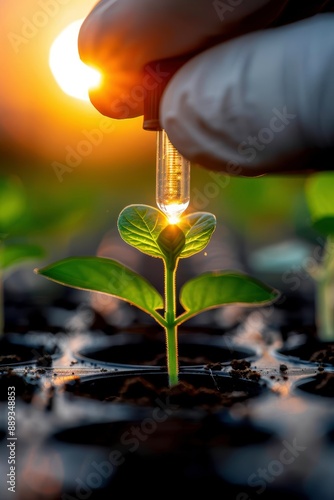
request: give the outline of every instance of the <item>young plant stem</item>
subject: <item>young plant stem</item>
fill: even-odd
[[[165,328],[167,351],[167,365],[169,381],[169,386],[172,387],[178,383],[178,341],[176,319],[176,301],[175,296],[176,286],[176,282],[175,278],[176,274],[177,262],[174,263],[164,262],[165,280],[165,318],[166,324]]]
[[[316,318],[318,334],[318,338],[323,341],[334,341],[334,251],[333,253],[334,245],[334,237],[328,237],[324,251],[324,254],[322,266],[319,277],[317,281],[316,300]]]

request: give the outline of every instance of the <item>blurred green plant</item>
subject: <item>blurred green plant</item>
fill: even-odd
[[[4,309],[3,288],[4,274],[11,271],[26,260],[31,259],[37,259],[44,256],[44,249],[39,245],[29,242],[27,238],[18,238],[18,230],[25,213],[26,207],[26,196],[23,187],[17,178],[8,176],[9,177],[0,177],[0,198],[1,202],[0,215],[0,335],[2,335],[4,330]],[[16,227],[16,231],[12,230]]]
[[[334,340],[334,172],[325,172],[314,174],[307,179],[305,186],[306,197],[311,217],[311,223],[316,232],[324,237],[324,242],[322,255],[317,267],[313,269],[311,275],[315,281],[316,287],[316,320],[317,334],[320,339],[325,341]]]
[[[209,206],[212,211],[235,231],[240,234],[246,245],[246,254],[255,247],[266,246],[291,236],[296,232],[296,218],[304,193],[304,185],[305,179],[301,176],[266,176],[254,178],[230,177],[227,181],[223,174],[219,175],[211,172],[200,172],[201,176],[196,185],[203,185],[203,190],[197,189],[192,201],[200,200],[199,209],[207,209]],[[226,180],[226,188],[220,187],[219,178],[222,186]],[[201,191],[201,197],[197,191]]]
[[[4,281],[11,273],[28,260],[41,260],[50,250],[54,251],[57,246],[62,246],[82,228],[86,228],[89,223],[96,229],[101,218],[101,214],[105,207],[100,207],[101,193],[84,185],[79,184],[66,191],[63,187],[55,191],[53,186],[39,185],[37,179],[22,181],[18,176],[7,174],[9,175],[0,175],[0,332],[3,333],[4,327],[4,299],[3,295]]]
[[[118,230],[124,241],[147,255],[162,259],[164,267],[164,297],[143,277],[115,260],[97,257],[74,257],[61,260],[41,269],[37,269],[36,272],[58,283],[76,288],[109,294],[136,306],[152,316],[165,331],[167,364],[170,387],[178,383],[178,326],[192,317],[205,311],[228,304],[263,305],[273,302],[280,295],[277,291],[253,278],[237,271],[214,271],[202,274],[186,282],[180,290],[179,301],[184,311],[177,318],[176,313],[176,275],[179,259],[187,258],[203,250],[207,245],[216,226],[215,216],[205,212],[198,212],[183,216],[177,224],[171,224],[163,213],[156,209],[147,205],[131,205],[122,210],[118,219]],[[162,315],[158,310],[164,310]]]

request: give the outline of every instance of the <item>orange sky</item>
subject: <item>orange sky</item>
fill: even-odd
[[[149,162],[154,163],[154,134],[142,130],[142,118],[120,121],[108,119],[99,114],[90,103],[86,103],[64,94],[55,81],[48,64],[50,46],[59,33],[70,23],[86,16],[97,0],[26,0],[18,4],[14,2],[0,2],[0,23],[1,27],[0,52],[3,71],[0,83],[0,142],[17,154],[19,152],[50,169],[54,169],[55,162],[72,166],[81,161],[82,165],[111,169],[118,168],[124,162],[135,169],[137,164]]]

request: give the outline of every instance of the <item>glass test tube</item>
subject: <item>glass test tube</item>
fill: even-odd
[[[156,202],[161,211],[165,213],[171,223],[176,223],[179,218],[189,205],[190,197],[190,162],[181,155],[168,138],[166,131],[162,129],[157,132],[157,147],[156,170]]]

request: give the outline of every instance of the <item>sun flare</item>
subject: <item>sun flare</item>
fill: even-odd
[[[49,55],[49,64],[54,77],[60,88],[67,94],[78,99],[89,101],[88,93],[90,88],[98,87],[101,79],[101,74],[96,70],[86,65],[80,60],[77,46],[77,42],[80,28],[84,19],[82,19],[71,23],[59,34],[52,44]]]

